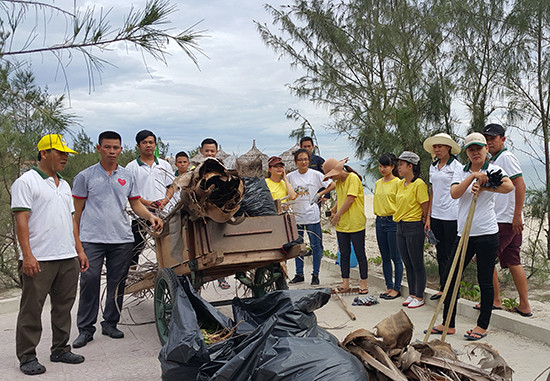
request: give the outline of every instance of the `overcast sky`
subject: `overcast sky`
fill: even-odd
[[[327,132],[324,126],[329,120],[326,111],[291,95],[286,85],[294,81],[300,74],[291,68],[288,61],[279,60],[275,52],[263,44],[253,21],[270,22],[270,18],[261,1],[254,0],[222,1],[204,1],[176,1],[179,11],[171,16],[172,26],[180,31],[204,19],[195,29],[203,31],[208,36],[197,41],[207,57],[198,55],[200,69],[180,50],[170,45],[166,65],[121,44],[108,52],[100,53],[102,57],[117,67],[106,66],[100,79],[96,78],[94,89],[90,92],[84,60],[76,53],[66,71],[70,90],[70,111],[80,117],[80,122],[89,136],[95,141],[102,130],[111,129],[121,133],[124,144],[133,145],[136,132],[142,129],[150,129],[170,145],[170,152],[194,149],[206,137],[214,137],[228,153],[243,154],[251,148],[254,138],[258,148],[269,155],[277,155],[295,144],[287,135],[300,124],[284,117],[289,108],[297,109],[314,125],[323,157],[341,157],[353,155],[346,139]],[[41,85],[47,85],[53,94],[63,93],[66,83],[65,77],[55,70],[55,60],[50,55],[33,56],[33,66]],[[120,12],[128,13],[126,2],[116,3],[108,0],[105,7],[116,6],[115,18]],[[144,2],[134,0],[134,4],[142,6]],[[103,2],[95,2],[97,10]],[[272,5],[286,2],[272,1]]]
[[[58,68],[54,57],[49,54],[31,56],[31,61],[40,87],[48,86],[50,93],[58,95],[70,90],[70,112],[76,114],[86,133],[95,141],[99,132],[110,129],[120,132],[126,145],[135,145],[135,134],[142,129],[150,129],[170,145],[169,152],[195,149],[205,137],[214,137],[226,152],[240,155],[248,151],[254,139],[258,148],[268,155],[277,155],[295,144],[287,135],[300,124],[284,117],[289,108],[299,110],[314,126],[323,158],[334,157],[338,159],[348,156],[357,167],[349,141],[344,137],[338,137],[324,127],[331,121],[326,110],[291,95],[286,85],[292,82],[302,74],[299,70],[291,69],[288,60],[280,59],[274,51],[263,44],[253,21],[271,24],[271,19],[261,0],[229,0],[185,1],[172,1],[179,10],[170,17],[172,27],[179,32],[202,20],[195,28],[208,36],[197,41],[208,58],[198,54],[200,71],[182,50],[170,45],[166,65],[123,44],[114,46],[108,51],[97,53],[115,66],[106,66],[100,78],[95,76],[93,90],[89,85],[89,78],[85,63],[80,55],[73,53],[64,75]],[[65,25],[62,17],[28,17],[32,25],[38,23],[37,31],[48,30],[35,42],[52,41],[59,42]],[[129,11],[131,2],[96,1],[92,2],[76,1],[81,6],[95,6],[96,11],[113,8],[110,15],[114,25]],[[54,4],[72,10],[73,0],[57,0]],[[288,3],[288,1],[274,0],[268,2],[274,6]],[[137,7],[144,7],[145,1],[132,1]],[[526,165],[530,162],[525,158],[521,161]]]

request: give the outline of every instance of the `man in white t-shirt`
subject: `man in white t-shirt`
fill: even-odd
[[[74,210],[70,186],[58,173],[63,170],[67,162],[69,153],[77,154],[66,145],[62,135],[52,134],[43,137],[38,144],[38,166],[26,172],[12,184],[12,193],[11,208],[15,216],[15,228],[20,250],[19,264],[22,292],[16,330],[16,351],[20,364],[20,370],[27,375],[43,374],[47,369],[37,361],[36,351],[42,332],[41,314],[46,297],[50,295],[52,336],[50,361],[72,364],[82,363],[85,357],[72,353],[69,343],[71,324],[71,310],[75,300],[79,273],[87,270],[89,266],[87,257],[78,236],[73,214]]]
[[[510,272],[519,295],[519,305],[513,310],[522,316],[528,317],[532,315],[528,299],[528,290],[525,272],[521,263],[520,250],[522,239],[523,223],[522,210],[524,202],[526,189],[518,159],[503,146],[506,140],[504,128],[498,124],[489,124],[483,129],[483,134],[486,138],[489,151],[492,156],[491,162],[502,167],[514,184],[514,191],[507,194],[495,194],[495,211],[499,229],[499,242],[498,257],[502,268],[509,268]],[[494,292],[494,308],[503,308],[499,290],[498,275],[495,267],[493,278]]]
[[[147,130],[143,130],[137,133],[136,138],[137,147],[140,152],[139,156],[125,167],[133,174],[136,181],[141,203],[151,211],[158,211],[163,209],[170,200],[167,194],[167,189],[172,183],[174,179],[172,167],[168,162],[155,156],[155,151],[157,143],[155,134],[151,131]],[[132,230],[134,237],[134,244],[132,250],[132,266],[137,266],[139,261],[139,257],[144,248],[147,234],[143,223],[135,218],[132,222]]]

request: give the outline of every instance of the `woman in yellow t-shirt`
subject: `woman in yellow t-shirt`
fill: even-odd
[[[323,171],[326,174],[324,180],[331,178],[336,184],[337,203],[331,210],[331,223],[336,227],[338,245],[341,253],[340,259],[341,267],[342,285],[338,287],[340,292],[345,292],[349,290],[351,244],[353,244],[360,270],[360,285],[359,294],[367,294],[368,290],[367,286],[368,268],[365,252],[365,230],[366,218],[364,210],[364,193],[361,178],[354,170],[345,164],[347,159],[339,161],[330,157],[323,165]]]
[[[419,178],[420,172],[420,158],[415,152],[405,151],[398,157],[398,171],[402,179],[398,184],[396,196],[396,210],[392,218],[397,224],[397,231],[396,235],[398,248],[406,268],[409,291],[409,295],[402,305],[411,308],[416,308],[424,305],[424,292],[426,285],[426,273],[424,263],[424,226],[427,216],[429,204],[429,197],[426,183]]]
[[[400,253],[397,247],[396,237],[397,225],[393,219],[393,215],[396,209],[396,199],[397,187],[400,181],[397,171],[397,159],[395,154],[387,153],[380,156],[379,160],[379,170],[382,176],[375,184],[373,203],[373,211],[376,216],[376,235],[379,249],[382,259],[383,272],[387,289],[384,293],[380,294],[380,298],[390,300],[395,299],[401,295],[400,291],[403,272],[403,265]],[[393,273],[395,276],[395,281],[393,278]]]
[[[268,159],[268,176],[265,180],[267,185],[274,200],[282,199],[283,204],[289,200],[294,200],[297,196],[292,186],[286,176],[286,172],[284,168],[284,164],[280,157],[273,156]]]

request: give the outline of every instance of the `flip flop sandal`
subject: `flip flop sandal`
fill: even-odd
[[[358,292],[359,293],[357,294],[364,295],[368,294],[369,290],[368,292],[368,288],[364,289],[362,289],[360,288]]]
[[[350,287],[345,288],[347,287],[338,286],[337,288],[336,286],[336,291],[339,293],[348,293],[352,290],[351,289]]]
[[[501,310],[504,308],[502,307],[498,307],[494,305],[492,306],[492,310]],[[475,304],[477,305],[473,306],[473,309],[480,310],[481,310],[481,308],[480,304]]]
[[[531,312],[527,313],[521,311],[516,307],[514,307],[513,310],[513,312],[515,312],[519,314],[524,317],[530,317],[534,315]]]
[[[431,333],[432,334],[437,335],[441,335],[443,334],[443,330],[435,329],[437,328],[432,328]],[[454,335],[456,331],[454,332],[450,332],[450,328],[447,333],[447,335]],[[427,332],[427,330],[424,330],[424,334],[428,333]]]
[[[467,340],[472,341],[476,341],[484,338],[488,335],[486,333],[484,334],[476,332],[474,332],[471,330],[469,330],[464,336]]]

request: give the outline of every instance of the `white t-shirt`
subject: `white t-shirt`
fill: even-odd
[[[450,189],[454,174],[458,170],[463,168],[460,162],[451,156],[448,162],[440,169],[438,169],[438,163],[431,164],[429,170],[429,181],[432,185],[431,189],[432,199],[431,217],[442,220],[451,221],[457,220],[458,212],[458,200],[453,199],[450,195]]]
[[[291,172],[286,176],[293,187],[297,195],[296,199],[289,202],[294,213],[297,224],[302,225],[320,223],[320,210],[317,204],[311,205],[311,202],[320,188],[326,188],[331,184],[331,180],[323,181],[324,174],[316,170],[308,169],[306,173],[300,174],[298,170]]]
[[[174,179],[173,171],[171,165],[166,161],[155,157],[152,167],[142,162],[139,157],[131,162],[125,167],[134,175],[136,181],[139,193],[142,198],[149,201],[154,201],[162,199],[166,197],[166,191],[168,186],[171,185]]]
[[[48,261],[72,258],[77,256],[73,232],[73,220],[74,206],[70,187],[66,181],[60,178],[58,187],[53,179],[38,168],[34,167],[21,176],[11,186],[12,193],[11,208],[13,212],[22,211],[29,211],[30,215],[28,223],[29,231],[29,239],[31,250],[37,261]],[[21,252],[19,259],[23,259]]]
[[[482,191],[477,200],[474,215],[470,232],[470,236],[476,236],[489,235],[498,233],[498,227],[494,208],[495,200],[495,193],[490,191]],[[472,190],[473,181],[458,201],[458,235],[461,236],[473,197]],[[464,180],[472,173],[469,168],[469,164],[457,170],[454,175],[452,184],[459,184]],[[502,168],[486,161],[480,172],[485,173],[489,171],[495,171]],[[502,176],[507,176],[504,170]]]
[[[495,194],[495,211],[498,224],[499,223],[512,223],[514,214],[515,204],[515,189],[507,194]],[[500,166],[508,175],[512,180],[523,175],[518,159],[511,152],[504,148],[492,158],[492,162],[496,165]]]

